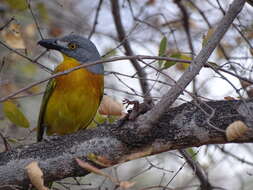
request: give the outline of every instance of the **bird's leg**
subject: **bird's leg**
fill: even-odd
[[[151,109],[152,107],[152,102],[150,101],[151,102],[146,102],[140,103],[137,101],[131,101],[127,99],[124,99],[123,102],[124,105],[125,103],[127,108],[129,105],[133,105],[133,108],[129,110],[128,109],[127,119],[131,120],[135,120],[138,116],[145,113]]]

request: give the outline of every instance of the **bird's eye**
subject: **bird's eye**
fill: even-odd
[[[72,50],[76,49],[77,48],[77,44],[71,42],[68,44],[68,48]]]

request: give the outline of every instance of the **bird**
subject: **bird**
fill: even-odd
[[[76,70],[65,75],[63,75],[50,79],[46,87],[45,93],[44,93],[39,114],[37,129],[37,141],[39,142],[43,139],[44,131],[46,130],[47,135],[63,135],[73,133],[88,126],[92,121],[97,111],[103,96],[104,88],[104,68],[102,64],[98,64],[89,66]],[[37,43],[48,50],[58,50],[63,56],[63,61],[54,69],[54,73],[62,72],[75,67],[81,65],[100,60],[101,58],[96,46],[88,39],[80,35],[74,34],[70,34],[60,38],[42,39]]]

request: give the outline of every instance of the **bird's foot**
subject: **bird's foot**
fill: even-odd
[[[131,101],[127,99],[124,99],[123,102],[124,105],[125,103],[127,108],[129,105],[133,105],[133,108],[129,110],[128,109],[127,119],[131,120],[135,120],[138,116],[145,113],[151,109],[152,107],[152,102],[150,101],[145,101],[142,103],[137,102],[139,101]]]

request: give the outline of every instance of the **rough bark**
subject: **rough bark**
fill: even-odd
[[[250,128],[252,124],[252,119],[246,117],[250,114],[247,112],[253,109],[253,100],[244,101],[239,99],[238,101],[218,101],[197,103],[195,102],[186,103],[174,108],[169,109],[161,118],[154,128],[150,130],[149,135],[145,136],[138,134],[138,129],[143,124],[136,121],[120,121],[116,124],[110,125],[104,125],[92,130],[84,130],[77,133],[56,138],[43,142],[20,147],[7,152],[0,153],[0,189],[11,189],[10,186],[19,186],[25,189],[30,183],[24,168],[29,163],[36,160],[44,173],[44,180],[48,182],[57,180],[72,176],[83,176],[90,173],[79,167],[75,161],[75,158],[80,158],[87,161],[87,155],[91,153],[105,157],[112,161],[116,164],[120,162],[125,162],[138,157],[145,156],[171,150],[207,144],[228,143],[224,133],[220,130],[225,130],[228,125],[234,121],[239,120],[244,120]],[[232,142],[253,142],[253,132],[248,132],[245,136]],[[215,128],[207,124],[208,120]],[[140,153],[133,156],[128,157],[134,153]]]

